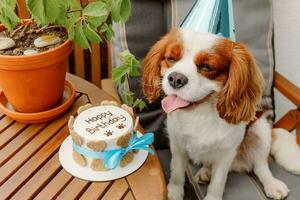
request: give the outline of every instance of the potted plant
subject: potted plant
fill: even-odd
[[[13,106],[16,111],[28,113],[34,113],[48,110],[59,105],[63,95],[68,58],[72,48],[70,41],[75,41],[81,47],[85,49],[90,49],[90,43],[98,43],[104,41],[110,40],[113,35],[112,22],[126,21],[130,15],[131,7],[130,0],[109,0],[95,1],[83,7],[75,0],[26,0],[28,10],[31,15],[31,19],[24,20],[20,20],[14,11],[16,6],[16,0],[0,0],[0,37],[0,86],[3,90],[6,97]]]

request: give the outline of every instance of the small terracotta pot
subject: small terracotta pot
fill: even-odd
[[[60,46],[44,52],[32,55],[12,56],[8,56],[0,55],[0,86],[3,90],[5,95],[16,111],[27,113],[32,113],[46,111],[58,106],[61,102],[63,95],[66,73],[68,62],[68,57],[72,49],[71,41],[67,40]],[[0,24],[0,31],[4,30],[4,26]]]

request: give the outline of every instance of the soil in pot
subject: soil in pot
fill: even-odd
[[[0,49],[0,55],[5,55],[16,56],[33,54],[43,52],[53,48],[57,47],[63,43],[69,38],[65,30],[61,27],[54,26],[50,26],[45,28],[39,28],[36,24],[30,23],[22,24],[16,27],[15,30],[10,33],[6,30],[0,32]],[[4,45],[8,45],[8,48],[2,49],[1,46],[1,42],[3,46]]]

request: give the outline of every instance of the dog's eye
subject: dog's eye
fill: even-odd
[[[207,72],[213,71],[213,68],[207,64],[203,63],[199,64],[197,64],[198,71],[199,70]]]
[[[175,58],[172,57],[168,57],[166,58],[170,63],[174,63],[176,61]]]

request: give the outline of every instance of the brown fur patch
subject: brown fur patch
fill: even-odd
[[[238,149],[236,157],[237,160],[245,160],[243,159],[247,158],[248,152],[252,149],[258,148],[260,138],[255,134],[252,132],[248,132],[250,131],[246,132],[245,136],[243,140],[239,146]]]
[[[93,150],[94,151],[103,151],[106,147],[106,142],[104,141],[96,141],[98,142],[94,141],[91,141],[87,143],[87,147]]]
[[[137,154],[139,151],[139,149],[135,149],[131,151],[134,153]]]
[[[119,103],[115,101],[111,101],[105,100],[101,102],[100,105],[111,105],[115,106],[120,107],[120,103]]]
[[[70,130],[70,134],[72,138],[73,141],[79,146],[81,146],[83,144],[83,140],[74,130]]]
[[[68,127],[70,131],[73,130],[73,125],[75,120],[74,116],[70,116],[69,120],[68,121]]]
[[[255,118],[255,114],[258,106],[260,102],[262,93],[262,76],[260,71],[256,65],[255,61],[252,55],[245,45],[241,43],[237,42],[233,43],[227,39],[223,39],[223,43],[231,43],[232,48],[230,52],[232,53],[228,75],[228,78],[222,90],[219,94],[218,99],[216,106],[219,113],[219,116],[225,120],[229,123],[234,124],[240,123],[241,121],[248,122]],[[218,52],[225,54],[227,53],[222,50],[222,44],[220,47],[216,46],[215,49],[219,49]]]
[[[86,166],[86,160],[84,156],[73,150],[72,156],[73,156],[74,161],[78,164],[82,166]]]
[[[127,152],[123,158],[122,158],[120,162],[120,166],[123,167],[127,166],[130,162],[132,162],[134,157],[134,153],[132,152],[128,152],[128,154]]]
[[[222,41],[220,42],[211,49],[202,51],[197,54],[195,58],[195,63],[200,74],[212,80],[215,80],[222,83],[224,85],[227,80],[228,76],[228,72],[230,64],[231,58],[231,49],[232,43],[231,41],[226,39],[222,39]],[[207,65],[212,69],[208,71],[201,68],[204,65]]]
[[[167,49],[169,45],[173,45],[181,43],[181,39],[177,29],[172,29],[168,34],[161,38],[150,50],[147,54],[144,60],[143,69],[143,91],[147,98],[149,102],[152,102],[156,100],[161,94],[161,88],[160,84],[161,84],[160,78],[163,71],[161,66],[167,67],[169,63],[165,60],[166,55],[165,54]],[[178,54],[177,53],[178,48],[173,52],[174,56]]]
[[[91,167],[92,170],[97,171],[108,171],[109,169],[104,166],[103,161],[104,160],[98,159],[93,159],[90,167]]]
[[[272,129],[271,133],[272,141],[274,141],[278,138],[277,137],[275,133],[274,129]]]
[[[132,136],[131,132],[129,132],[123,136],[119,137],[117,141],[117,145],[123,148],[127,147],[129,142],[131,138],[131,134]]]
[[[85,105],[80,107],[77,112],[79,114],[88,109],[92,107],[92,105],[91,104],[87,104]]]

